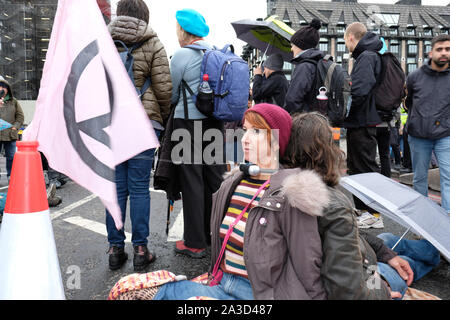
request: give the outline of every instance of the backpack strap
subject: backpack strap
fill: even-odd
[[[183,96],[184,115],[184,119],[187,120],[189,119],[188,111],[188,107],[186,91],[186,89],[193,98],[195,95],[191,88],[189,86],[184,79],[182,79],[181,84],[181,88]]]

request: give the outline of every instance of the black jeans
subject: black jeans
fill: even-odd
[[[391,140],[390,141],[390,145],[392,149],[394,156],[394,160],[396,165],[400,165],[402,163],[401,162],[400,141],[398,140],[400,139],[399,134],[399,129],[396,127],[392,127],[391,130],[390,136]]]
[[[405,129],[403,132],[403,167],[406,168],[412,169],[411,153],[410,150],[408,139],[408,135]]]
[[[200,142],[195,140],[204,136],[205,131],[209,129],[222,129],[221,124],[214,119],[209,118],[202,120],[194,120],[174,119],[174,133],[178,128],[190,133],[191,139],[191,155],[190,160],[176,165],[177,174],[180,182],[183,204],[184,232],[184,240],[187,247],[200,249],[205,248],[210,242],[210,223],[212,203],[212,194],[216,192],[220,186],[223,180],[223,175],[226,169],[225,163],[223,159],[215,164],[205,164],[205,159],[201,159],[201,163],[197,163],[199,154],[203,155],[207,146],[211,143],[210,141]],[[201,124],[201,135],[199,131],[199,124]],[[182,150],[183,160],[186,160]],[[193,131],[197,128],[197,132]]]
[[[377,138],[376,140],[377,132],[376,127],[363,127],[359,128],[347,128],[347,166],[349,175],[372,172],[379,172],[379,169],[375,159],[376,158]],[[354,197],[355,207],[358,209],[367,210],[371,212],[375,212],[368,207],[360,200],[356,197]]]
[[[377,127],[376,136],[378,146],[378,150],[380,161],[380,166],[381,168],[380,173],[390,178],[391,176],[390,153],[390,127]]]

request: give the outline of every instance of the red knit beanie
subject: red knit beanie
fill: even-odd
[[[279,136],[278,137],[278,141],[280,148],[280,157],[282,157],[288,145],[290,137],[292,124],[292,119],[290,115],[287,111],[280,107],[276,105],[265,103],[261,103],[255,105],[247,110],[246,113],[252,111],[257,113],[263,117],[272,130],[274,129],[278,129]]]

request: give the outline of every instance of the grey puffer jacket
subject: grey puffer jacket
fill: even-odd
[[[145,110],[150,119],[156,121],[161,124],[165,123],[170,113],[172,86],[168,59],[164,48],[157,35],[145,21],[133,17],[125,16],[119,16],[110,22],[108,28],[114,40],[121,40],[127,45],[143,42],[143,45],[133,52],[134,62],[133,66],[135,85],[140,89],[150,75],[151,79],[151,85],[142,96],[142,102]]]

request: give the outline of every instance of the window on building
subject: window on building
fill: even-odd
[[[398,36],[398,28],[390,28],[389,31],[389,35],[394,36]]]
[[[443,34],[447,34],[448,36],[449,32],[449,29],[443,28],[442,28],[440,33]]]
[[[426,57],[431,50],[431,41],[424,41],[424,54]]]
[[[345,41],[344,38],[339,38],[337,39],[336,50],[338,52],[342,52],[342,53],[346,51]]]
[[[427,36],[433,36],[433,33],[431,28],[425,28],[424,31],[424,35]]]
[[[345,26],[337,26],[336,29],[336,33],[339,34],[344,34],[345,32]]]
[[[319,31],[321,33],[328,33],[328,26],[326,25],[322,25]]]
[[[406,29],[407,35],[411,36],[415,36],[415,28],[408,28]]]
[[[374,16],[379,19],[385,24],[390,25],[398,25],[399,15],[400,14],[384,13],[375,13]]]
[[[326,38],[320,38],[319,46],[319,50],[320,50],[324,52],[328,52],[329,48],[329,40]]]
[[[398,54],[399,52],[399,47],[398,43],[391,43],[390,46],[390,52],[395,53],[393,54]]]
[[[415,64],[408,64],[407,67],[408,74],[417,69],[417,64],[413,63]]]
[[[407,52],[408,50],[408,55],[417,55],[418,51],[418,47],[416,42],[413,40],[408,40],[407,45],[408,43]]]

